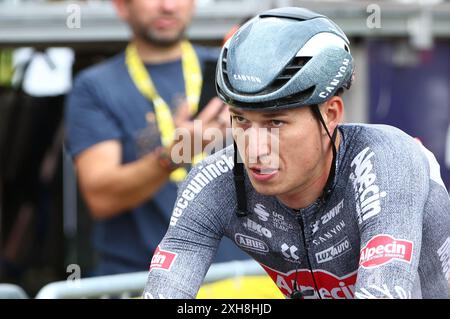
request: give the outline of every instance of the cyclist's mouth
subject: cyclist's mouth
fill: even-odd
[[[254,166],[256,167],[249,167],[249,170],[254,179],[256,179],[258,181],[266,181],[272,178],[277,174],[278,170],[273,168],[258,167]]]

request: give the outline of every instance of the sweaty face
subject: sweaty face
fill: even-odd
[[[232,117],[233,137],[237,144],[251,182],[256,191],[265,195],[274,195],[281,199],[291,196],[299,192],[307,192],[309,188],[327,173],[325,156],[324,139],[321,131],[320,124],[314,116],[310,108],[306,107],[272,113],[249,111],[243,111],[236,108],[230,107],[230,112]]]
[[[136,36],[155,45],[162,46],[170,46],[176,43],[183,37],[185,29],[191,20],[194,9],[194,0],[125,0],[126,15],[125,19],[133,30]]]

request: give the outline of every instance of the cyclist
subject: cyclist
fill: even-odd
[[[179,191],[168,231],[153,256],[144,294],[145,298],[195,298],[222,236],[227,236],[259,262],[287,298],[448,298],[450,251],[450,201],[434,155],[416,140],[397,128],[383,125],[342,124],[344,105],[341,95],[351,84],[354,66],[347,38],[340,28],[325,16],[300,8],[279,8],[262,13],[242,26],[225,45],[221,53],[216,78],[218,94],[230,107],[235,144],[208,158],[193,169]]]

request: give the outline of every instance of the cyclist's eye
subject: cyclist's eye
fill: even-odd
[[[244,124],[246,123],[246,119],[241,116],[237,115],[233,115],[232,117],[233,121],[234,121],[238,124]]]
[[[271,120],[270,123],[272,127],[281,127],[284,123],[283,121],[277,120]]]

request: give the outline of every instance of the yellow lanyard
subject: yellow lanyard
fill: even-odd
[[[14,72],[13,65],[13,50],[11,49],[1,49],[0,52],[0,86],[7,86],[9,87],[11,85]]]
[[[167,104],[158,93],[153,83],[150,75],[147,71],[139,56],[135,45],[130,43],[127,47],[126,52],[126,62],[130,76],[138,89],[146,98],[152,102],[154,107],[156,120],[161,137],[161,142],[163,146],[168,146],[174,141],[175,126],[171,111]],[[185,90],[190,112],[193,116],[197,111],[202,85],[202,75],[199,63],[194,49],[189,41],[182,41],[181,45],[182,57],[182,67],[185,86]],[[181,182],[187,175],[187,170],[184,168],[178,168],[171,173],[170,178],[173,182]],[[196,156],[192,163],[199,161],[200,157]]]

